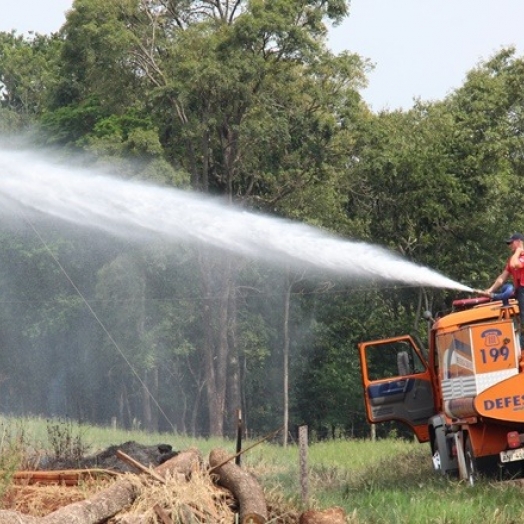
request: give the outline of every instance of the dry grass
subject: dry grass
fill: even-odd
[[[268,512],[269,522],[273,524],[298,524],[300,512],[297,509],[296,503],[293,501],[285,498],[281,489],[276,489],[276,488],[269,491],[266,490],[265,495]]]
[[[155,523],[162,522],[158,519],[155,507],[159,506],[176,522],[204,522],[218,524],[229,524],[234,520],[235,502],[230,493],[214,484],[206,472],[194,472],[189,482],[180,477],[167,477],[164,485],[145,475],[124,474],[120,476],[138,485],[140,494],[131,507],[126,510],[127,514],[140,515],[148,522]],[[109,487],[113,481],[109,480],[102,481],[98,480],[75,486],[45,485],[13,485],[5,494],[1,504],[2,508],[37,517],[42,517],[64,506],[84,500]],[[124,514],[120,513],[119,518]]]
[[[62,507],[72,503],[82,501],[107,487],[111,481],[102,481],[98,480],[80,484],[79,486],[44,485],[11,485],[2,498],[1,505],[2,509],[16,511],[25,514],[37,517],[42,517]]]
[[[229,524],[234,521],[234,513],[238,511],[236,501],[230,492],[216,485],[212,477],[204,470],[194,472],[189,481],[180,476],[166,478],[165,484],[158,482],[146,475],[122,474],[119,478],[125,478],[138,485],[140,494],[132,505],[108,523],[116,522],[125,515],[141,516],[144,522],[158,524],[162,522],[157,513],[159,507],[176,523],[200,523]],[[51,485],[12,485],[1,500],[1,508],[37,517],[43,517],[63,506],[82,501],[109,487],[114,480],[94,480],[75,486]],[[293,501],[285,499],[281,491],[275,489],[265,494],[268,508],[269,520],[270,524],[298,524],[299,514]]]
[[[144,476],[138,477],[132,476],[141,482],[140,494],[128,512],[146,517],[152,523],[161,522],[157,518],[155,507],[160,506],[171,518],[175,522],[212,522],[218,524],[229,524],[233,518],[234,501],[228,492],[216,486],[206,472],[198,471],[192,473],[191,479],[187,481],[181,476],[168,476],[165,483],[156,482]]]

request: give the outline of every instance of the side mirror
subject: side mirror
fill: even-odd
[[[425,312],[424,310],[423,317],[424,319],[429,322],[435,322],[435,320],[433,317],[431,312],[427,310]]]

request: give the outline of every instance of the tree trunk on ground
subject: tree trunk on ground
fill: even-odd
[[[108,488],[83,501],[74,503],[59,509],[44,517],[35,517],[21,514],[17,512],[0,510],[0,523],[5,524],[98,524],[112,517],[131,504],[140,493],[141,485],[128,479],[123,479],[116,482]],[[193,470],[201,465],[202,459],[198,450],[192,448],[180,453],[154,469],[155,473],[165,477],[168,472],[172,475],[182,474],[188,478]]]
[[[215,449],[211,451],[209,458],[209,466],[213,469],[212,473],[218,476],[218,484],[231,491],[238,501],[240,510],[239,511],[240,524],[265,524],[268,518],[267,507],[262,488],[256,479],[250,474],[235,464],[231,461],[224,463],[230,457],[223,449]]]
[[[133,484],[130,480],[124,479],[117,482],[105,490],[86,500],[74,503],[59,509],[44,517],[38,518],[21,514],[16,512],[4,511],[0,511],[0,521],[3,524],[97,524],[113,516],[134,501],[138,494],[138,486]]]
[[[344,510],[338,506],[321,511],[311,510],[302,513],[299,520],[299,524],[346,524],[346,516]]]
[[[184,475],[186,479],[189,479],[194,471],[202,468],[203,464],[202,457],[199,450],[195,448],[191,448],[181,452],[173,458],[168,460],[154,469],[155,473],[157,473],[164,478],[169,473],[173,475],[179,474]]]

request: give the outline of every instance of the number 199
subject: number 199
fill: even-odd
[[[489,355],[490,362],[497,362],[501,358],[506,361],[509,357],[509,348],[506,346],[502,346],[504,347],[498,348],[493,347],[489,349],[489,354],[487,355],[486,349],[482,349],[480,350],[482,358],[482,361],[485,365],[488,361],[488,357]]]

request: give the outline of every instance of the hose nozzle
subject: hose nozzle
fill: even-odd
[[[485,297],[492,298],[493,294],[494,293],[490,293],[484,290],[477,289],[473,289],[473,292],[480,295]]]

